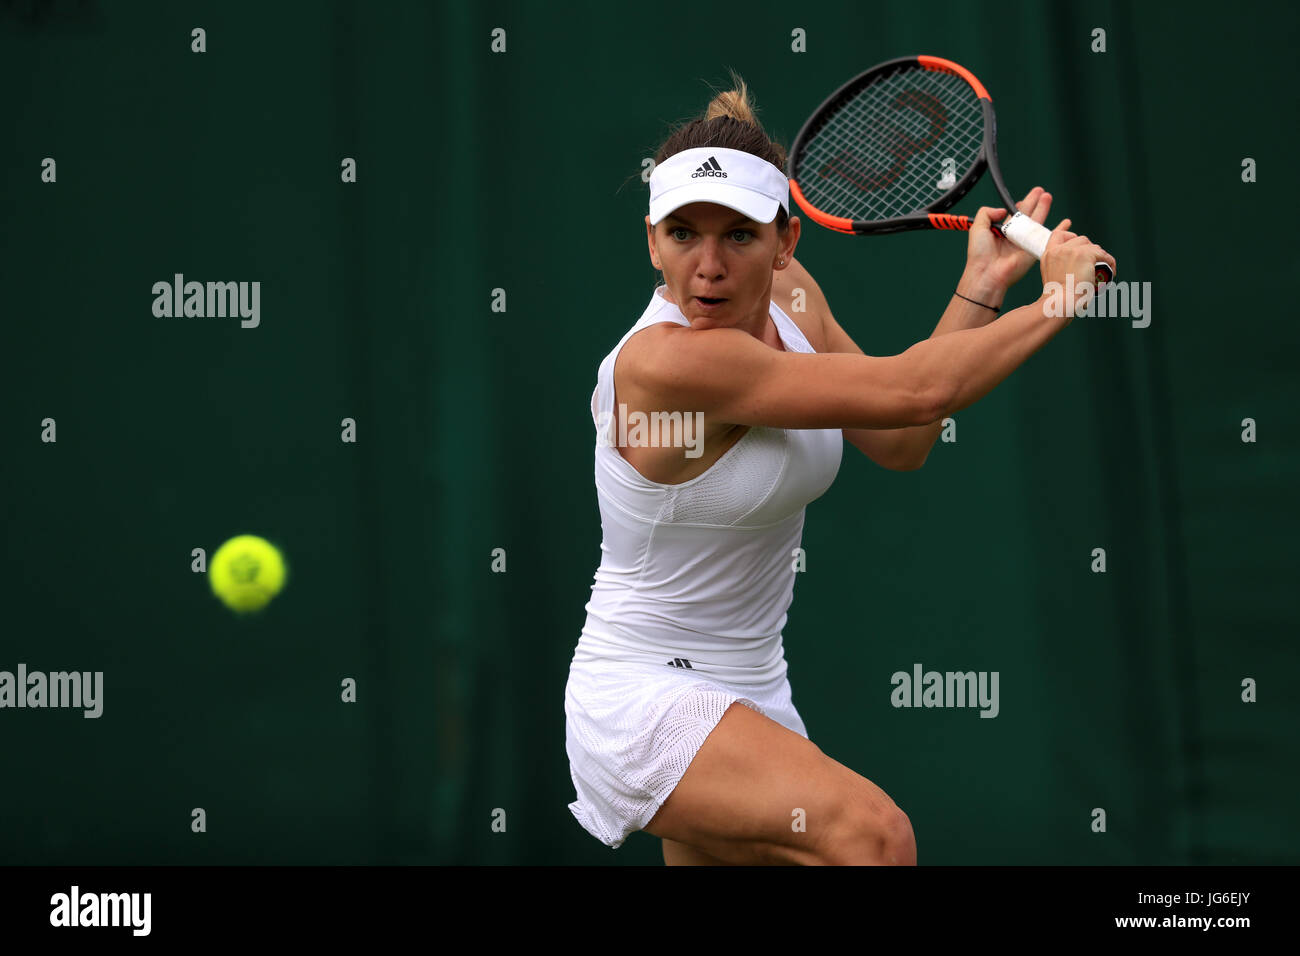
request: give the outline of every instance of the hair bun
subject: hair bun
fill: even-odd
[[[709,103],[704,116],[706,121],[723,116],[730,117],[738,121],[756,125],[756,120],[745,82],[733,76],[733,80],[738,81],[739,88],[719,93]]]

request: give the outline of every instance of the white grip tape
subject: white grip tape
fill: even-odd
[[[1018,210],[1010,219],[998,225],[1005,237],[1019,248],[1029,252],[1041,260],[1051,233],[1049,229]]]

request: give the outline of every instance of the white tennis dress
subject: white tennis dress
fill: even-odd
[[[607,845],[617,847],[654,817],[728,707],[738,700],[807,738],[806,729],[792,702],[781,636],[792,598],[806,505],[826,492],[838,472],[844,443],[841,429],[787,429],[753,426],[702,475],[675,485],[647,480],[614,447],[618,432],[613,371],[618,352],[633,334],[657,322],[690,324],[660,286],[641,317],[600,364],[591,409],[596,430],[595,480],[602,524],[602,555],[566,687],[566,746],[577,799],[568,806],[583,827]],[[773,302],[769,310],[786,351],[814,352],[796,324]]]

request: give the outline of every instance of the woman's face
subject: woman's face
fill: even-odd
[[[779,234],[775,223],[757,223],[735,210],[714,203],[700,202],[680,207],[653,227],[646,221],[651,260],[657,269],[661,269],[671,298],[688,320],[698,327],[744,326],[768,316],[773,270],[789,265],[799,233],[798,217],[791,217],[784,237]]]

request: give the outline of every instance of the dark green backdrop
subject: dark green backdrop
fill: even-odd
[[[788,145],[806,113],[852,73],[895,55],[932,52],[971,66],[998,104],[1003,168],[1014,189],[1048,186],[1062,215],[1117,254],[1122,278],[1152,283],[1152,325],[1080,319],[958,421],[957,443],[937,445],[921,472],[885,472],[848,446],[837,483],[807,511],[807,562],[784,635],[795,701],[820,748],[881,785],[911,816],[922,863],[1297,863],[1296,616],[1292,608],[1297,472],[1293,223],[1297,15],[1264,3],[1208,4],[749,3],[705,16],[696,0],[622,9],[605,4],[152,4],[0,2],[3,343],[0,348],[4,614],[0,669],[104,671],[104,713],[0,709],[0,863],[655,863],[659,841],[640,833],[612,853],[571,819],[562,691],[600,549],[588,404],[598,362],[642,311],[654,282],[644,245],[642,166],[673,121],[698,113],[732,66],[749,81],[769,131]],[[797,253],[822,285],[840,322],[869,354],[898,353],[933,330],[963,263],[964,241],[946,233],[857,240],[808,226]],[[246,531],[279,541],[292,564],[290,586],[259,618],[238,621],[214,600],[190,553]],[[891,708],[889,676],[913,665],[1000,672],[1001,714]],[[153,317],[151,285],[179,273],[201,281],[261,281],[261,322]],[[959,212],[997,202],[985,181]],[[342,158],[357,159],[358,183],[339,182]],[[1258,160],[1258,183],[1241,182],[1242,158]],[[1106,548],[1108,572],[1090,572],[1092,548]],[[1259,681],[1258,703],[1241,702],[1242,679]],[[207,810],[208,832],[190,832],[192,808]],[[207,53],[191,53],[191,28],[206,29]],[[358,442],[340,442],[342,418],[356,419]],[[57,184],[40,182],[43,158],[57,160]],[[1239,440],[1245,417],[1259,423],[1256,444]],[[492,549],[506,549],[507,573],[491,573]],[[790,51],[793,28],[807,30],[807,53]],[[40,441],[44,418],[57,420],[57,444]],[[1107,30],[1106,53],[1089,50],[1094,27]],[[342,704],[339,682],[351,677],[359,700]],[[1094,807],[1107,810],[1107,832],[1090,830]],[[1207,75],[1200,64],[1221,56],[1232,69]],[[493,28],[506,30],[506,53],[490,51]],[[1010,303],[1033,298],[1033,272]]]

